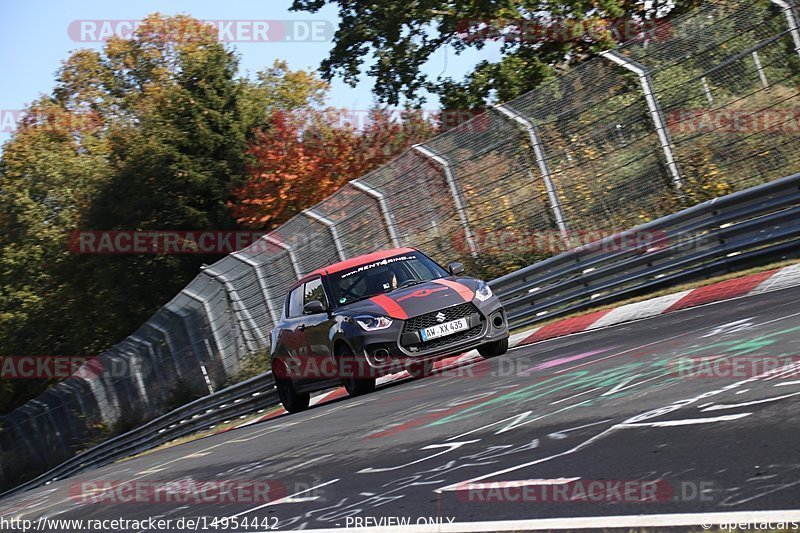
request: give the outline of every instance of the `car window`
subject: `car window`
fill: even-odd
[[[302,315],[303,301],[303,284],[290,292],[287,301],[287,317],[297,317]]]
[[[303,305],[315,300],[320,301],[323,305],[327,307],[327,303],[321,279],[319,278],[308,282],[305,284]]]
[[[354,267],[345,271],[329,274],[330,285],[336,305],[344,305],[380,294],[389,292],[407,283],[422,282],[447,276],[447,272],[432,260],[420,252],[410,252],[406,254],[391,257],[374,262]]]

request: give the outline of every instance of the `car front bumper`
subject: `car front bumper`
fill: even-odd
[[[436,314],[439,310],[417,317],[413,317],[404,321],[396,320],[391,327],[380,331],[365,333],[357,350],[362,353],[368,365],[379,374],[391,373],[403,368],[409,363],[434,360],[468,351],[482,345],[502,340],[509,335],[507,318],[504,310],[498,298],[494,296],[483,302],[476,300],[441,310],[447,314],[457,312],[457,318],[468,318],[469,328],[461,332],[424,342],[419,335],[420,324],[426,327],[424,318],[432,314]]]

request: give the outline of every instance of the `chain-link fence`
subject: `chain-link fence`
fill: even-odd
[[[268,351],[270,329],[277,319],[287,287],[300,276],[326,264],[371,251],[401,245],[417,246],[443,262],[461,258],[477,276],[493,277],[609,233],[623,230],[694,204],[798,171],[800,156],[800,35],[795,8],[779,1],[709,3],[662,26],[660,30],[578,66],[537,89],[438,136],[351,183],[250,246],[202,270],[194,280],[135,333],[91,362],[96,371],[67,379],[3,418],[0,433],[0,487],[10,487],[59,463],[81,450],[236,380],[253,356]]]

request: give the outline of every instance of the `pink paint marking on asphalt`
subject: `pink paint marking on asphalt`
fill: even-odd
[[[572,362],[596,355],[618,348],[616,347],[608,347],[610,348],[605,348],[582,353],[576,355],[554,359],[537,365],[520,373],[520,374],[524,374],[553,367]]]

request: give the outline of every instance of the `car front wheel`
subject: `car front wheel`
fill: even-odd
[[[341,365],[341,374],[342,384],[350,396],[357,396],[367,394],[373,392],[376,388],[376,377],[363,376],[370,371],[368,366],[360,363],[353,354],[349,347],[341,347],[338,351],[339,360]]]
[[[286,366],[282,366],[280,370],[273,366],[273,374],[279,399],[287,412],[292,413],[302,412],[308,408],[310,401],[310,393],[303,393],[297,392],[291,379],[288,375],[288,372],[282,371]]]
[[[488,343],[478,347],[478,351],[481,356],[486,359],[496,357],[505,354],[508,349],[508,337],[494,342]]]

